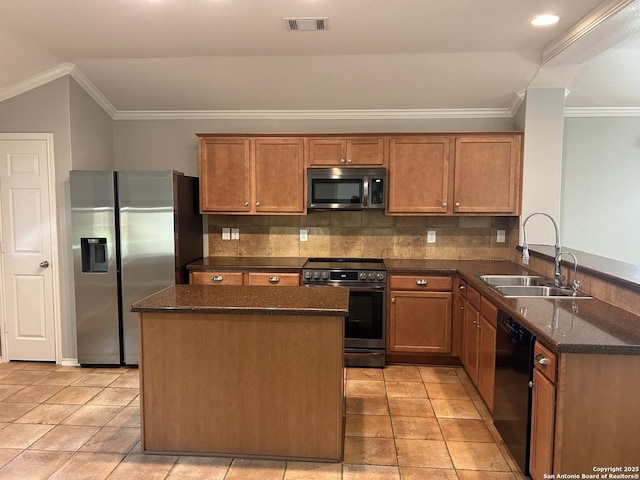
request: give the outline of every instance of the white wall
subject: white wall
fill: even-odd
[[[569,118],[565,119],[562,206],[562,237],[565,244],[573,248],[640,266],[640,117],[607,117],[602,118]]]

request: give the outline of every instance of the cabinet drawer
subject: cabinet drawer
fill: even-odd
[[[250,272],[248,275],[248,285],[294,286],[299,286],[300,276],[298,273],[277,273],[264,272],[260,273],[256,272]]]
[[[480,310],[480,306],[481,296],[478,291],[471,287],[467,286],[467,302],[473,306],[479,313]]]
[[[534,365],[536,369],[542,373],[551,381],[555,383],[556,382],[557,362],[557,356],[543,345],[536,341],[534,348]],[[542,361],[545,363],[540,363]]]
[[[190,272],[190,283],[193,284],[222,285],[243,285],[243,272],[222,272],[205,271],[201,272]]]
[[[497,314],[498,310],[496,306],[495,306],[489,301],[482,296],[480,304],[480,312],[481,316],[485,318],[489,324],[495,328],[497,328]]]
[[[390,277],[389,288],[392,290],[409,290],[432,291],[451,291],[452,287],[452,278],[449,276],[416,276],[418,275],[402,276],[393,275]]]

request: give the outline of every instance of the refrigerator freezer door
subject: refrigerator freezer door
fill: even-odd
[[[70,178],[73,250],[76,310],[76,324],[78,344],[78,361],[84,365],[117,365],[121,364],[120,345],[118,292],[117,281],[117,253],[115,219],[114,172],[70,171]]]
[[[174,173],[170,171],[152,172],[122,171],[117,173],[120,227],[121,281],[123,340],[124,363],[130,365],[138,365],[138,314],[130,312],[130,305],[174,283],[175,277],[175,230],[174,225],[175,213]]]

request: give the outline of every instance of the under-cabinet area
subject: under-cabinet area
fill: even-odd
[[[200,209],[202,213],[226,213],[260,215],[306,215],[306,169],[310,167],[358,168],[363,167],[387,168],[388,180],[385,190],[387,215],[519,215],[521,202],[522,132],[481,132],[483,133],[407,134],[295,135],[284,136],[268,135],[243,136],[236,135],[199,134]]]

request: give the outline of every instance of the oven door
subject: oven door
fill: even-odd
[[[384,331],[385,323],[386,295],[384,286],[349,286],[350,290],[349,303],[349,313],[345,320],[345,348],[385,348],[385,336]]]

